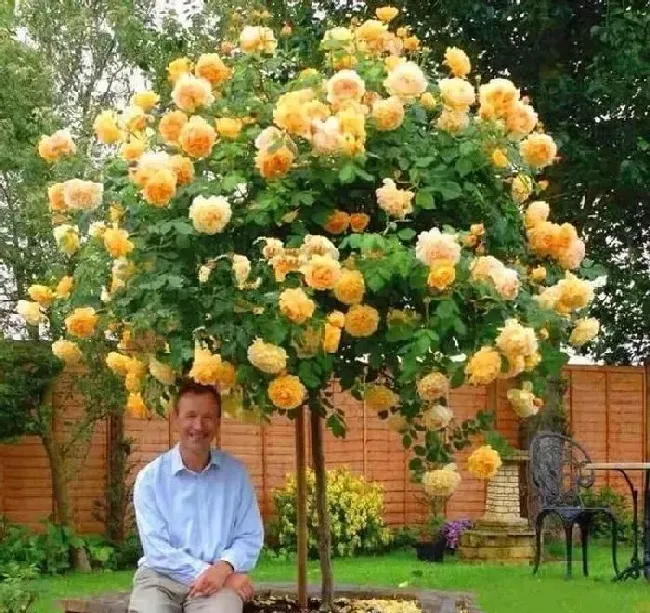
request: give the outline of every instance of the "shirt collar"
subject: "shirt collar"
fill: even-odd
[[[172,474],[175,475],[184,470],[188,470],[183,463],[178,443],[171,451],[171,466]],[[203,472],[205,472],[213,467],[219,468],[221,463],[221,452],[215,449],[211,449],[209,462]]]

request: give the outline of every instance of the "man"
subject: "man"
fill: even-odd
[[[243,464],[229,455],[210,448],[220,419],[220,397],[214,388],[189,382],[182,385],[174,411],[180,435],[179,444],[147,465],[137,476],[134,491],[134,502],[138,529],[144,552],[135,576],[128,613],[242,613],[243,602],[253,597],[253,587],[246,573],[255,566],[263,543],[263,527],[253,487]]]

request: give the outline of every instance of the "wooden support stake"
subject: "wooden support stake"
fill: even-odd
[[[307,511],[306,466],[305,425],[305,406],[300,406],[298,410],[295,422],[296,432],[296,463],[297,485],[297,523],[298,559],[298,604],[301,611],[307,611],[307,568],[308,546]]]

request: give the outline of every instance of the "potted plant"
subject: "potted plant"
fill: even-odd
[[[445,519],[443,515],[438,513],[432,513],[426,525],[426,529],[422,536],[422,540],[415,545],[418,560],[433,562],[442,562],[444,558],[444,552],[446,545],[446,537],[444,533]]]

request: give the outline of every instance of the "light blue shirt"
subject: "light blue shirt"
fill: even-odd
[[[144,552],[139,564],[185,584],[191,584],[198,575],[215,562],[222,560],[229,562],[236,572],[247,572],[254,568],[263,544],[263,526],[253,487],[244,465],[240,461],[221,451],[212,450],[209,465],[199,474],[184,467],[178,445],[150,463],[138,474],[134,488],[134,503],[138,529]]]

